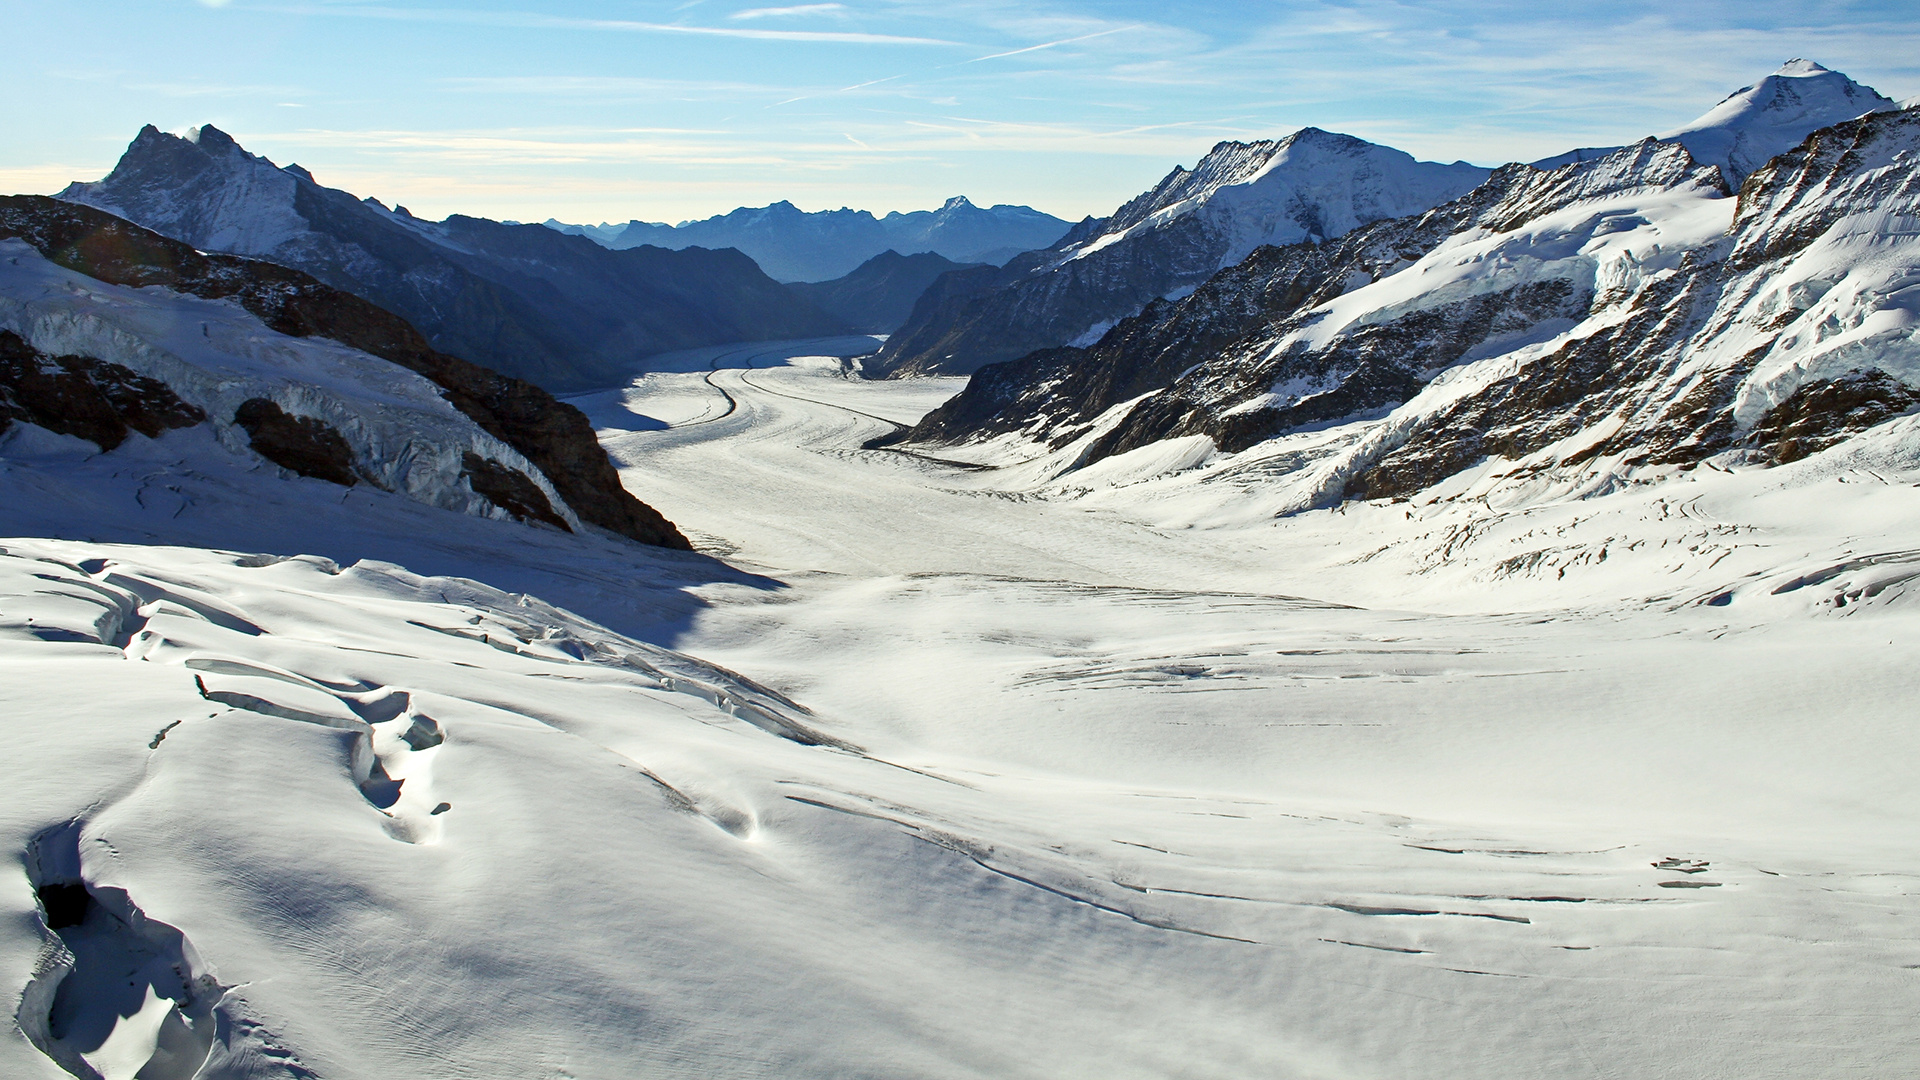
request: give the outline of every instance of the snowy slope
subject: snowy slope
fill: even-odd
[[[167,430],[210,424],[221,441],[250,460],[255,453],[292,472],[350,487],[363,481],[441,506],[535,520],[569,531],[584,521],[644,543],[686,547],[684,536],[623,488],[582,414],[531,385],[431,350],[416,330],[391,314],[290,269],[231,256],[208,255],[98,211],[42,196],[0,197],[0,243],[7,251],[0,292],[0,431],[15,419],[113,449],[135,432],[152,439]]]
[[[1734,186],[1771,158],[1794,147],[1812,131],[1871,112],[1900,108],[1894,101],[1840,73],[1804,59],[1795,59],[1752,86],[1741,88],[1693,122],[1656,137],[1685,145],[1698,161],[1721,166]]]
[[[1337,238],[1368,222],[1417,213],[1461,195],[1485,179],[1487,170],[1461,162],[1446,165],[1417,161],[1402,151],[1314,128],[1305,128],[1279,140],[1219,143],[1191,170],[1178,167],[1153,189],[1124,205],[1080,240],[1060,247],[1061,257],[1078,260],[1191,215],[1223,244],[1215,268],[1239,262],[1257,246]]]
[[[916,424],[963,380],[853,378],[835,342],[737,345],[682,354],[623,387],[572,398],[628,481],[684,526],[698,553],[528,525],[405,483],[446,478],[439,442],[487,448],[486,427],[413,369],[293,326],[304,280],[255,272],[252,292],[188,295],[234,269],[110,222],[56,242],[42,200],[4,200],[0,328],[39,350],[1,356],[0,657],[0,837],[0,978],[14,998],[0,1076],[53,1080],[630,1080],[989,1080],[1484,1080],[1489,1077],[1897,1077],[1920,1073],[1920,814],[1913,799],[1920,522],[1920,113],[1843,121],[1752,173],[1737,198],[1682,146],[1651,141],[1553,171],[1509,165],[1463,198],[1320,245],[1270,248],[1115,330],[1098,378],[1028,398],[1020,422],[958,445],[871,445]],[[248,392],[325,419],[359,455],[388,454],[393,489],[281,476],[223,421]],[[61,371],[156,430],[106,445],[62,434],[36,380]],[[1376,409],[1300,422],[1334,395],[1397,389]]]
[[[295,339],[273,331],[235,304],[110,285],[56,266],[20,240],[0,240],[0,325],[45,354],[86,356],[118,365],[166,385],[183,401],[208,414],[215,437],[234,454],[252,457],[249,434],[232,420],[245,401],[268,400],[293,416],[317,419],[346,439],[355,469],[366,481],[435,506],[507,519],[510,513],[473,491],[463,474],[463,456],[473,453],[526,475],[574,528],[580,523],[536,467],[453,408],[430,380],[396,365],[323,339]]]
[[[1883,432],[1778,469],[1699,470],[1596,500],[1543,501],[1497,513],[1465,500],[1191,530],[1145,524],[1193,498],[1157,481],[1094,494],[1015,493],[1000,475],[855,448],[926,405],[927,384],[847,381],[830,361],[774,362],[742,349],[732,370],[655,375],[581,405],[610,421],[694,394],[737,399],[733,413],[679,428],[606,431],[613,452],[664,477],[663,503],[760,573],[487,520],[470,537],[432,525],[439,511],[373,491],[303,527],[342,559],[242,555],[298,538],[207,498],[142,510],[131,496],[142,473],[208,496],[211,482],[135,456],[191,431],[65,464],[59,450],[6,456],[0,486],[94,541],[0,541],[0,682],[11,745],[0,827],[22,855],[0,937],[26,1036],[0,1043],[0,1072],[57,1078],[52,1057],[93,1059],[107,1075],[187,1076],[204,1052],[208,1077],[1388,1077],[1597,1075],[1904,1075],[1920,1058],[1905,1019],[1917,1005],[1911,675],[1908,536],[1920,519],[1910,438]]]
[[[260,258],[301,270],[407,318],[444,351],[550,388],[571,389],[616,384],[650,353],[739,340],[835,333],[842,327],[773,281],[737,252],[647,250],[619,252],[534,225],[512,225],[456,215],[435,223],[319,184],[297,164],[281,169],[209,124],[175,137],[148,126],[139,133],[108,178],[68,186],[60,198],[93,206],[199,248]]]
[[[941,294],[929,292],[906,325],[891,337],[874,365],[891,374],[961,374],[1038,349],[1097,339],[1106,329],[1160,297],[1189,290],[1261,245],[1336,238],[1367,222],[1413,214],[1459,196],[1484,180],[1488,171],[1462,162],[1447,165],[1418,161],[1400,151],[1308,127],[1279,140],[1219,143],[1191,170],[1179,166],[1152,189],[1105,218],[1081,223],[1052,247],[1016,258],[999,273],[949,279],[953,287]]]
[[[1568,485],[1605,485],[1637,468],[1739,453],[1760,461],[1789,461],[1920,405],[1913,296],[1920,256],[1904,223],[1919,210],[1911,177],[1920,165],[1920,129],[1912,112],[1881,112],[1824,129],[1750,176],[1736,199],[1680,146],[1650,140],[1600,159],[1547,172],[1511,165],[1473,195],[1420,217],[1370,226],[1336,247],[1271,249],[1177,303],[1156,306],[1091,349],[1044,353],[981,374],[968,391],[929,416],[908,438],[939,446],[976,442],[981,461],[1030,459],[1029,476],[1052,478],[1168,440],[1173,461],[1241,454],[1280,436],[1293,466],[1274,470],[1273,509],[1334,505],[1346,497],[1405,498],[1483,466],[1519,478],[1564,472]]]
[[[967,391],[925,419],[910,437],[948,443],[1016,430],[1054,444],[1077,438],[1109,408],[1150,395],[1086,454],[1090,460],[1169,436],[1204,433],[1233,451],[1294,426],[1324,422],[1397,404],[1447,366],[1557,331],[1592,307],[1598,295],[1632,287],[1633,275],[1594,256],[1631,240],[1640,212],[1680,218],[1650,249],[1641,235],[1640,256],[1660,264],[1636,272],[1650,274],[1724,227],[1726,213],[1691,214],[1695,207],[1730,205],[1716,171],[1693,163],[1683,148],[1649,141],[1593,161],[1545,171],[1507,165],[1468,195],[1419,216],[1375,223],[1334,244],[1267,247],[1178,301],[1156,303],[1088,348],[1044,352],[981,372]],[[1554,219],[1553,241],[1490,259],[1474,245],[1486,237],[1528,231],[1542,218]],[[1576,236],[1613,237],[1590,252]]]

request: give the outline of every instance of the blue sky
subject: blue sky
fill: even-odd
[[[1683,123],[1795,55],[1816,59],[1900,100],[1920,93],[1920,6],[1909,0],[1830,2],[1551,3],[1286,0],[1208,3],[1065,0],[661,0],[371,0],[167,0],[76,2],[0,0],[9,34],[0,190],[44,192],[104,173],[144,122],[172,131],[211,121],[277,163],[300,162],[324,182],[438,217],[453,211],[526,220],[681,220],[786,198],[805,208],[916,209],[962,193],[981,203],[1022,202],[1068,218],[1105,213],[1221,139],[1271,137],[1310,124],[1393,145],[1423,158],[1489,164],[1540,157],[1578,145],[1615,144]]]

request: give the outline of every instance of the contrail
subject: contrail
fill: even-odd
[[[1138,28],[1141,24],[1126,26],[1022,48],[975,58],[961,63],[971,63],[1011,56],[1091,39]]]

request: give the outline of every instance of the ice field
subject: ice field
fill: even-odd
[[[1920,420],[1905,417],[1793,465],[1625,473],[1607,488],[1514,487],[1479,473],[1412,501],[1274,517],[1261,509],[1287,440],[1233,456],[1155,446],[1064,478],[1004,445],[964,462],[860,446],[956,393],[962,381],[849,379],[832,340],[685,353],[626,388],[578,398],[631,487],[695,539],[693,555],[461,516],[381,493],[247,472],[202,432],[181,431],[112,452],[22,427],[1,448],[0,665],[6,745],[0,827],[19,860],[0,886],[0,956],[24,1036],[0,1041],[0,1075],[62,1077],[57,1061],[107,1077],[996,1078],[1895,1077],[1920,1069],[1920,806],[1915,800]]]

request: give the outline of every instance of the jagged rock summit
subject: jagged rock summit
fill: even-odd
[[[1899,105],[1879,92],[1812,61],[1795,58],[1755,84],[1736,91],[1693,122],[1656,137],[1685,145],[1697,161],[1722,166],[1734,187],[1770,159],[1798,145],[1808,132],[1873,112],[1899,109]]]
[[[979,271],[944,279],[922,299],[908,323],[886,344],[875,369],[886,374],[961,374],[1038,349],[1097,339],[1102,332],[1156,298],[1192,288],[1261,245],[1335,239],[1368,222],[1416,213],[1469,191],[1486,177],[1487,170],[1468,164],[1420,162],[1402,151],[1307,127],[1278,140],[1218,143],[1191,170],[1178,166],[1157,185],[1104,218],[1083,221],[1052,247],[1019,256],[999,271]]]
[[[150,126],[143,128],[108,178],[69,186],[58,197],[105,211],[197,248],[263,259],[300,270],[395,313],[417,326],[437,349],[552,389],[582,389],[618,383],[650,354],[703,345],[840,333],[844,327],[767,277],[747,257],[732,251],[637,249],[619,252],[536,225],[514,225],[456,215],[437,223],[319,184],[298,164],[281,169],[209,124],[175,137]]]

